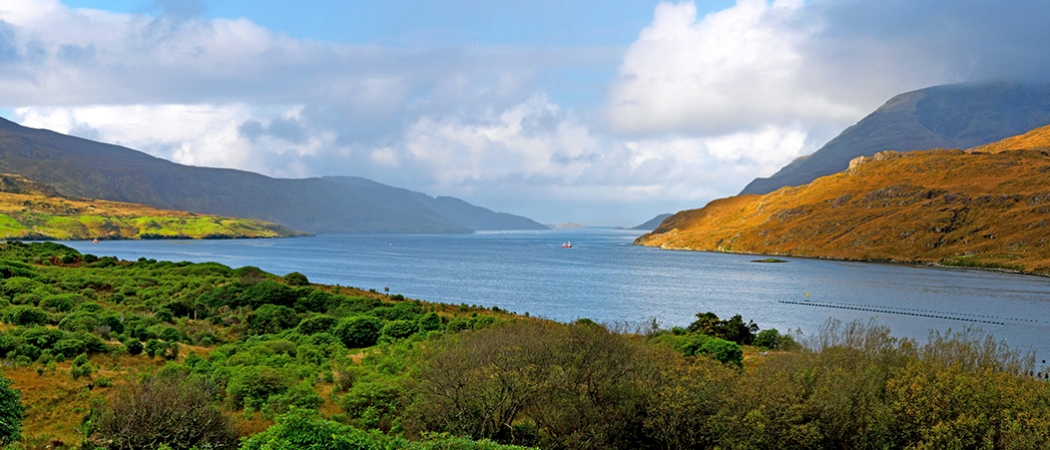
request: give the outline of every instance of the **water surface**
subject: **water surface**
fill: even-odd
[[[590,229],[450,235],[324,235],[305,238],[258,240],[63,242],[83,252],[134,260],[142,257],[175,261],[216,261],[232,267],[251,265],[281,275],[298,270],[313,282],[376,289],[430,301],[493,306],[563,321],[585,318],[603,322],[643,322],[655,317],[664,327],[688,325],[698,312],[712,311],[722,317],[740,314],[765,328],[796,329],[810,334],[830,317],[845,321],[874,318],[892,328],[897,335],[924,339],[930,330],[962,329],[975,324],[1016,348],[1036,351],[1040,361],[1050,355],[1050,343],[1044,338],[1050,327],[1050,280],[1038,277],[969,270],[787,258],[788,263],[764,264],[751,262],[759,257],[699,252],[666,251],[631,245],[638,231]],[[566,240],[574,243],[571,249],[561,248]]]

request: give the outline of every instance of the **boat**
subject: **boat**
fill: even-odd
[[[565,249],[572,248],[572,243],[567,241],[562,246],[562,248],[567,248]]]

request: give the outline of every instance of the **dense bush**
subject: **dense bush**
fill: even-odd
[[[25,407],[21,403],[21,391],[11,387],[11,381],[0,373],[0,446],[6,446],[19,440],[21,436],[21,427],[24,416]]]
[[[156,448],[162,444],[176,450],[187,450],[192,448],[235,449],[238,443],[237,438],[226,416],[214,406],[213,400],[218,392],[217,387],[199,378],[187,378],[179,376],[154,376],[138,384],[119,390],[116,396],[99,409],[92,412],[93,431],[89,438],[94,445],[115,450]]]
[[[7,321],[12,324],[22,326],[45,325],[50,321],[50,314],[36,307],[25,305],[19,305],[11,308],[6,317]]]
[[[358,348],[369,347],[376,344],[380,335],[380,331],[383,323],[377,318],[368,316],[360,316],[343,319],[337,325],[334,331],[334,335],[348,348]]]
[[[255,309],[253,313],[249,314],[247,318],[248,329],[251,334],[275,334],[290,328],[295,327],[298,322],[297,315],[294,310],[288,307],[274,304],[264,304]]]

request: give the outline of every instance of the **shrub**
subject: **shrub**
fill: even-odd
[[[325,332],[331,332],[337,323],[336,319],[330,316],[324,315],[317,315],[303,319],[298,326],[299,333],[306,335],[310,335]]]
[[[290,374],[267,367],[251,366],[243,366],[236,369],[231,375],[226,388],[227,400],[231,409],[237,410],[241,409],[247,404],[262,405],[273,395],[283,394],[294,383]]]
[[[779,338],[780,338],[778,330],[771,328],[762,331],[758,333],[754,340],[753,345],[770,349],[777,349]]]
[[[250,313],[246,319],[248,324],[248,328],[251,333],[256,335],[265,334],[276,334],[286,329],[294,327],[297,323],[295,311],[285,306],[270,304],[263,304]]]
[[[309,289],[307,295],[300,295],[294,305],[294,309],[301,312],[322,312],[326,311],[338,296],[316,289]]]
[[[79,311],[68,315],[59,322],[59,329],[72,332],[79,331],[93,331],[98,327],[99,323],[98,319],[94,313]]]
[[[405,320],[393,320],[384,324],[379,335],[394,339],[406,338],[416,333],[419,329],[415,321]]]
[[[238,305],[245,305],[255,307],[259,307],[263,305],[278,305],[288,307],[292,307],[298,298],[298,294],[296,290],[288,286],[272,281],[266,280],[253,285],[244,291],[237,300]]]
[[[237,437],[228,419],[212,402],[218,391],[217,386],[199,378],[186,378],[176,375],[152,377],[133,386],[120,389],[113,399],[93,413],[95,427],[89,439],[97,445],[115,450],[154,448],[164,445],[176,450],[187,450],[192,448],[237,449]]]
[[[369,347],[375,345],[380,335],[381,323],[377,318],[369,316],[363,316],[344,319],[337,324],[334,335],[348,348],[360,348]]]
[[[291,272],[282,277],[287,284],[293,286],[306,286],[310,284],[306,276],[298,272]]]
[[[142,353],[144,349],[144,347],[142,343],[136,339],[132,339],[125,342],[124,344],[126,348],[129,355],[134,356],[138,355]]]
[[[45,325],[50,321],[50,315],[46,312],[36,307],[25,305],[20,305],[12,308],[7,316],[8,321],[13,324],[22,326]]]
[[[418,321],[418,328],[420,332],[436,331],[440,331],[443,327],[441,318],[435,312],[430,312],[420,317]]]
[[[11,387],[11,381],[0,373],[0,446],[6,446],[18,441],[21,437],[21,426],[24,416],[25,408],[21,403],[21,391]]]

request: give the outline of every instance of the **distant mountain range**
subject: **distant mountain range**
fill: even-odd
[[[180,165],[124,147],[91,141],[46,130],[28,128],[0,118],[0,173],[19,174],[31,180],[48,185],[66,197],[138,203],[165,209],[272,221],[296,229],[319,233],[468,233],[477,230],[535,229],[545,227],[526,218],[490,211],[450,197],[431,198],[425,195],[357,178],[278,179],[244,171]]]
[[[445,196],[432,197],[426,194],[401,188],[393,187],[360,177],[331,176],[321,178],[342,185],[369,199],[388,206],[406,211],[429,211],[447,220],[474,231],[531,230],[539,230],[550,229],[548,227],[525,217],[507,213],[497,212],[471,204],[458,198]]]
[[[628,229],[634,230],[638,230],[651,231],[655,229],[666,219],[673,215],[671,214],[667,213],[658,215],[642,224],[637,226],[631,227]]]
[[[1002,83],[936,86],[898,95],[812,154],[798,158],[768,178],[757,178],[745,187],[740,194],[767,194],[782,187],[804,185],[822,176],[833,174],[846,169],[850,160],[859,156],[871,156],[882,150],[906,151],[939,148],[968,148],[1004,139],[1050,123],[1050,86],[1042,85],[1038,86]]]
[[[699,250],[848,259],[939,263],[948,265],[1006,269],[1050,275],[1050,125],[1022,135],[969,150],[886,151],[854,159],[846,170],[799,187],[782,189],[763,195],[743,195],[717,200],[700,209],[679,212],[662,223],[656,230],[637,239],[636,244],[672,249]]]

